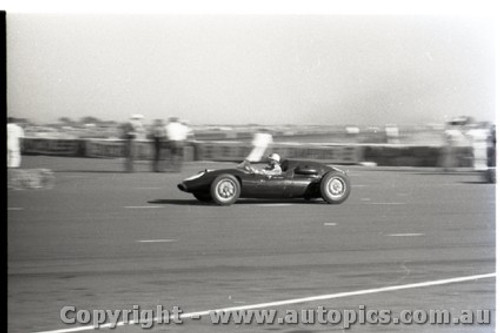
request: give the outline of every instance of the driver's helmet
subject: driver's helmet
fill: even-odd
[[[281,158],[277,153],[274,153],[270,155],[269,154],[268,158],[271,163],[276,163],[276,164],[280,162]]]

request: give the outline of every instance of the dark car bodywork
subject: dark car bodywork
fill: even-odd
[[[321,188],[321,182],[325,175],[329,173],[334,173],[342,176],[347,182],[346,186],[350,186],[347,175],[344,171],[324,164],[313,161],[295,160],[285,160],[281,163],[282,173],[281,175],[268,176],[249,172],[245,169],[239,168],[212,170],[205,170],[192,177],[186,179],[177,186],[181,191],[193,193],[199,200],[201,195],[205,195],[206,200],[213,189],[213,185],[217,178],[226,175],[230,175],[237,179],[240,185],[240,192],[238,198],[302,198],[309,199],[322,197]]]

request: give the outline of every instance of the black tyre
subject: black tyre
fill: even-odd
[[[230,205],[234,203],[239,197],[241,192],[241,187],[239,182],[234,176],[227,174],[218,176],[211,184],[211,189],[210,193],[213,201],[219,205]]]
[[[320,188],[321,196],[327,203],[332,204],[340,204],[345,201],[348,197],[350,193],[351,189],[350,182],[349,178],[344,174],[340,172],[336,171],[330,171],[325,175],[321,181]]]
[[[212,201],[212,197],[211,197],[210,193],[202,192],[196,192],[192,194],[194,195],[194,197],[198,200],[202,202],[210,202]]]

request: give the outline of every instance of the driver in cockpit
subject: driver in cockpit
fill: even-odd
[[[249,165],[249,162],[246,160],[240,165],[252,173],[259,174],[269,176],[279,175],[282,173],[282,169],[280,165],[281,158],[279,154],[274,153],[270,155],[269,154],[268,158],[268,162],[267,166],[262,169],[255,168]]]

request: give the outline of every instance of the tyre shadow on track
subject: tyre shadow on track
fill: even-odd
[[[491,185],[493,184],[486,181],[463,181],[459,183],[463,184],[467,184],[484,185]]]
[[[303,200],[290,200],[258,199],[242,199],[237,201],[232,205],[253,205],[257,204],[262,205],[290,205],[294,204],[323,205],[327,203],[320,199],[307,201]],[[202,206],[206,206],[221,207],[211,202],[203,202],[193,199],[155,199],[147,202],[150,204],[180,205]]]
[[[201,206],[207,206],[212,205],[211,203],[199,202],[201,201],[193,200],[172,199],[153,199],[155,200],[150,200],[146,202],[149,204],[155,204],[176,205],[182,205]]]

